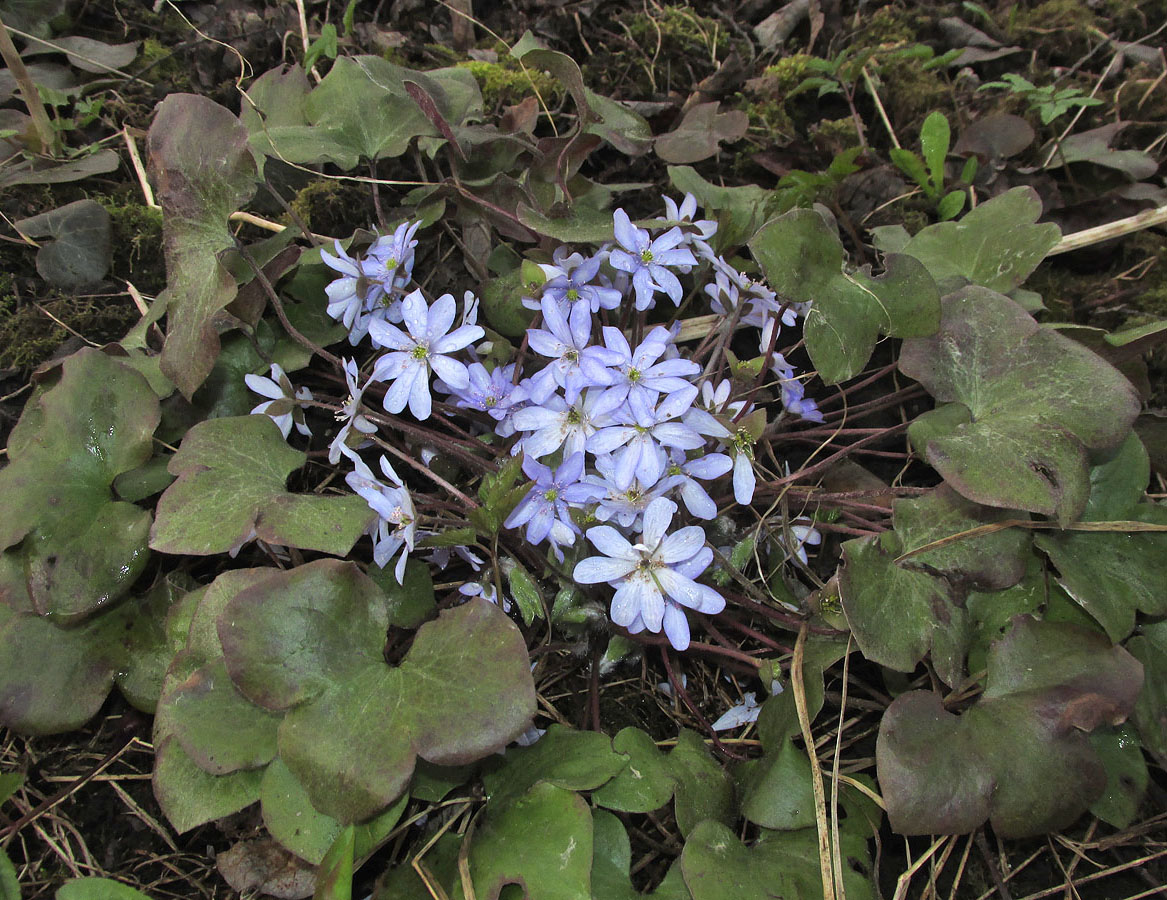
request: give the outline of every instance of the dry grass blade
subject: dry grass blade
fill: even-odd
[[[803,670],[803,662],[809,623],[804,622],[799,632],[790,669],[792,686],[799,723],[812,771],[812,787],[814,795],[819,854],[824,900],[836,900],[831,844],[822,771],[817,757],[807,708]]]

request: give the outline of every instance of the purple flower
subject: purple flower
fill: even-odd
[[[672,334],[665,328],[658,326],[649,333],[634,351],[618,327],[603,327],[604,344],[611,353],[609,367],[612,372],[610,386],[605,391],[599,410],[606,412],[614,411],[633,393],[639,394],[642,401],[649,405],[655,404],[660,393],[669,393],[685,390],[691,386],[687,378],[701,373],[700,366],[691,361],[678,358],[662,359],[672,342]],[[595,361],[589,358],[583,362],[584,372],[598,383],[601,376],[595,369]]]
[[[571,306],[569,315],[565,317],[558,301],[545,296],[540,303],[545,329],[527,329],[528,343],[533,352],[553,360],[531,379],[529,391],[530,399],[537,404],[544,402],[558,387],[563,389],[565,401],[572,405],[585,387],[606,386],[611,384],[614,376],[605,366],[617,364],[621,358],[617,354],[602,347],[590,347],[592,324],[591,314],[586,304],[578,303]],[[580,367],[588,363],[587,371]]]
[[[419,421],[428,418],[432,408],[429,386],[429,377],[431,370],[454,390],[469,387],[469,374],[465,364],[446,355],[462,349],[484,335],[484,330],[478,325],[463,325],[450,332],[456,315],[456,304],[451,294],[444,294],[428,307],[419,289],[403,299],[402,309],[408,334],[381,320],[370,322],[370,334],[375,345],[391,350],[376,361],[370,380],[392,382],[383,400],[384,408],[390,413],[400,413],[408,403],[410,411]]]
[[[414,249],[419,241],[413,238],[421,223],[421,221],[403,223],[397,227],[392,236],[379,236],[370,247],[364,261],[364,269],[368,277],[378,282],[386,293],[403,290],[411,279],[414,260]]]
[[[543,286],[543,299],[549,298],[571,306],[584,305],[592,314],[602,308],[611,310],[618,308],[623,298],[622,293],[616,288],[593,283],[607,254],[599,253],[586,259],[576,252],[567,257],[560,252],[565,248],[559,247],[553,255],[554,264],[544,264],[540,266],[547,278]]]
[[[653,306],[655,292],[662,291],[679,307],[683,294],[683,288],[678,278],[666,266],[694,266],[698,262],[689,250],[680,247],[686,236],[678,225],[651,241],[648,231],[636,228],[622,209],[617,209],[614,214],[615,237],[621,248],[610,251],[609,260],[614,269],[630,273],[636,298],[635,305],[637,310],[644,310]]]
[[[590,389],[570,407],[560,396],[553,394],[539,406],[527,406],[515,412],[511,420],[515,430],[529,432],[518,445],[527,456],[540,458],[563,448],[565,458],[585,449],[587,440],[597,429],[610,422],[610,415],[595,413],[603,392],[599,389]]]
[[[403,548],[394,572],[399,585],[403,582],[408,553],[413,550],[416,536],[416,515],[410,494],[404,487],[390,463],[382,455],[380,463],[383,474],[397,486],[391,487],[378,480],[364,462],[353,456],[355,470],[346,476],[346,482],[377,514],[377,518],[370,526],[368,533],[372,536],[374,544],[374,562],[383,569],[397,550]]]
[[[324,288],[328,297],[327,313],[333,318],[342,322],[349,331],[349,343],[354,346],[368,333],[369,316],[367,310],[385,294],[379,282],[370,279],[361,262],[346,253],[338,240],[334,245],[337,255],[332,256],[321,249],[321,259],[328,266],[341,274]]]
[[[635,546],[615,529],[605,525],[588,528],[587,538],[603,555],[586,558],[576,565],[572,576],[578,583],[589,584],[607,582],[616,588],[611,610],[612,621],[633,631],[644,628],[652,632],[664,630],[674,648],[684,650],[689,646],[689,627],[681,606],[710,614],[721,612],[725,606],[725,599],[713,589],[694,580],[712,562],[712,551],[705,546],[705,534],[699,525],[683,528],[670,535],[665,534],[677,508],[672,501],[658,497],[645,511],[640,541]]]
[[[716,517],[717,506],[703,486],[695,479],[712,480],[729,472],[733,465],[732,459],[721,453],[709,453],[686,461],[684,454],[674,451],[672,455],[672,460],[666,469],[664,484],[670,489],[679,487],[679,494],[689,512],[698,518],[710,520]]]
[[[329,446],[329,462],[334,465],[339,462],[341,454],[352,456],[348,443],[354,428],[361,435],[373,434],[378,427],[360,414],[361,402],[365,387],[358,384],[358,370],[355,360],[342,360],[349,394],[340,412],[336,414],[336,419],[345,423]]]
[[[570,517],[570,508],[596,499],[598,492],[595,486],[580,481],[584,467],[584,454],[576,453],[569,457],[554,471],[530,457],[525,458],[522,465],[524,473],[535,482],[527,495],[510,514],[504,523],[506,528],[516,528],[526,524],[526,537],[529,542],[538,544],[547,539],[559,561],[564,560],[560,546],[572,544],[579,530]]]
[[[619,489],[614,483],[615,461],[611,455],[596,456],[595,465],[598,475],[585,475],[584,480],[598,487],[601,493],[594,515],[597,520],[603,522],[614,521],[624,528],[632,528],[650,503],[667,492],[667,482],[659,481],[654,485],[644,485],[635,479],[626,489]]]
[[[499,423],[495,428],[495,433],[506,438],[515,432],[511,420],[517,387],[513,383],[515,365],[497,366],[489,373],[482,363],[474,362],[467,366],[469,382],[468,387],[457,389],[446,386],[453,395],[459,398],[455,404],[459,408],[479,410],[486,413]]]
[[[697,432],[682,422],[671,421],[687,410],[698,393],[696,387],[688,385],[683,389],[670,394],[657,406],[645,404],[640,394],[630,394],[627,411],[614,415],[617,423],[600,429],[588,440],[587,449],[594,454],[614,453],[615,461],[614,484],[622,490],[627,489],[635,478],[647,486],[655,485],[662,475],[667,461],[663,447],[691,450],[699,448],[706,442]]]

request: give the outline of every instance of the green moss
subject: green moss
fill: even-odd
[[[854,120],[850,115],[836,119],[824,119],[817,123],[811,130],[816,146],[832,157],[843,150],[860,145],[859,136]]]
[[[730,37],[724,26],[716,20],[696,13],[685,5],[660,5],[643,12],[636,12],[626,18],[625,22],[630,36],[642,47],[654,49],[659,40],[662,54],[681,54],[711,59],[724,53],[729,47]]]
[[[140,316],[128,298],[119,301],[106,297],[84,297],[62,296],[39,300],[37,305],[18,302],[11,290],[11,279],[0,280],[0,368],[31,368],[51,358],[61,343],[71,337],[70,331],[55,322],[54,318],[67,325],[74,331],[96,342],[115,340],[121,337]]]
[[[500,62],[489,62],[477,60],[461,61],[457,65],[470,71],[477,81],[482,92],[485,108],[489,110],[515,104],[530,95],[537,93],[547,103],[557,102],[562,93],[562,88],[558,80],[529,66],[525,69],[511,56],[500,56]]]
[[[772,65],[765,68],[762,82],[767,92],[783,99],[804,80],[809,73],[807,64],[812,57],[807,54],[793,54],[779,60]]]
[[[951,90],[938,69],[924,70],[922,60],[910,58],[902,58],[886,62],[877,70],[881,84],[879,88],[880,98],[902,141],[914,140],[923,119],[934,110],[948,111],[953,108]],[[908,134],[904,134],[903,129],[910,129]]]
[[[183,58],[156,38],[151,37],[144,40],[132,68],[135,74],[141,73],[143,77],[153,83],[165,82],[176,91],[187,92],[199,90],[192,80],[193,68],[189,65],[184,63]]]
[[[905,9],[893,4],[878,9],[864,17],[855,36],[855,45],[862,47],[879,47],[900,45],[916,41],[923,14],[919,9]]]
[[[127,201],[114,197],[93,196],[95,200],[111,215],[111,245],[113,249],[110,277],[118,281],[129,280],[140,291],[148,295],[158,294],[166,285],[166,274],[162,240],[162,216],[160,210],[132,200]]]
[[[362,222],[370,220],[373,212],[371,191],[368,187],[345,181],[330,179],[314,180],[299,191],[291,202],[290,206],[311,231],[323,234],[343,235],[349,233]]]
[[[1097,14],[1082,0],[1047,0],[1029,9],[1013,6],[1003,26],[1008,37],[1028,48],[1036,49],[1052,56],[1054,62],[1073,62],[1090,50],[1101,34]]]

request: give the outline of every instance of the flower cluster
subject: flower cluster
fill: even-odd
[[[437,414],[476,410],[475,427],[511,444],[531,485],[504,522],[506,528],[522,529],[528,543],[544,544],[562,565],[572,553],[570,574],[578,584],[609,584],[613,590],[611,620],[631,631],[663,632],[676,649],[687,648],[691,630],[686,611],[716,615],[726,603],[717,591],[699,581],[714,560],[699,524],[672,526],[682,508],[691,520],[710,521],[719,513],[710,485],[729,476],[735,502],[749,505],[757,484],[753,448],[766,424],[766,413],[752,404],[753,391],[735,397],[732,381],[711,379],[678,345],[679,325],[649,327],[645,321],[662,296],[676,306],[705,294],[713,311],[759,330],[762,358],[785,412],[817,422],[822,418],[791,365],[775,349],[780,328],[794,324],[804,309],[787,304],[712,251],[716,222],[696,219],[696,201],[688,195],[680,205],[666,199],[666,226],[656,232],[638,226],[619,208],[613,215],[614,240],[590,255],[560,247],[541,268],[545,280],[536,295],[522,300],[538,317],[526,335],[527,354],[519,360],[499,362],[477,321],[477,300],[467,292],[460,320],[457,301],[448,293],[430,303],[411,283],[417,223],[405,223],[358,258],[340,249],[321,256],[339,275],[328,288],[328,313],[346,325],[353,346],[366,336],[379,351],[363,384],[354,361],[344,361],[349,394],[337,417],[343,424],[328,450],[332,463],[346,456],[354,467],[347,482],[378,514],[371,528],[376,563],[383,565],[400,550],[396,571],[399,581],[419,533],[410,493],[383,457],[380,465],[388,483],[377,478],[357,452],[375,438],[376,426],[362,412],[362,397],[374,382],[383,386],[383,409],[425,420],[435,413],[433,392],[447,395]],[[292,398],[288,384],[276,395],[274,385],[262,393],[284,408]],[[818,533],[797,532],[799,558]],[[497,592],[476,585],[463,592],[494,598]],[[586,555],[588,543],[601,555]]]

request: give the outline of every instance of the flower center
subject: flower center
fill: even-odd
[[[627,375],[629,382],[636,383],[642,378],[642,372],[638,369],[634,367],[628,369]]]
[[[428,348],[423,345],[418,345],[413,348],[410,354],[412,358],[419,361],[426,360],[428,356]]]
[[[640,257],[643,263],[651,263],[654,257],[653,253],[650,249],[646,249],[641,252]]]
[[[558,490],[554,488],[551,488],[543,492],[543,497],[548,503],[555,502],[558,496]]]
[[[567,412],[566,419],[567,424],[575,426],[581,424],[582,420],[582,415],[576,408],[572,408]]]
[[[748,458],[752,460],[754,456],[753,451],[753,440],[749,432],[745,429],[739,429],[733,439],[734,448],[740,453],[745,454]]]
[[[580,296],[579,292],[575,287],[567,289],[565,296],[567,300],[574,302],[578,300]]]
[[[495,396],[489,395],[484,398],[483,403],[485,407],[490,408],[494,407],[497,404],[498,400]]]
[[[577,363],[579,359],[579,351],[572,349],[565,352],[563,356],[564,361],[573,364]]]
[[[387,260],[385,265],[386,269],[391,272],[391,271],[395,270],[398,265],[398,260],[392,257]]]
[[[683,474],[682,470],[680,465],[676,463],[671,463],[666,470],[666,474],[670,476],[675,476]]]

